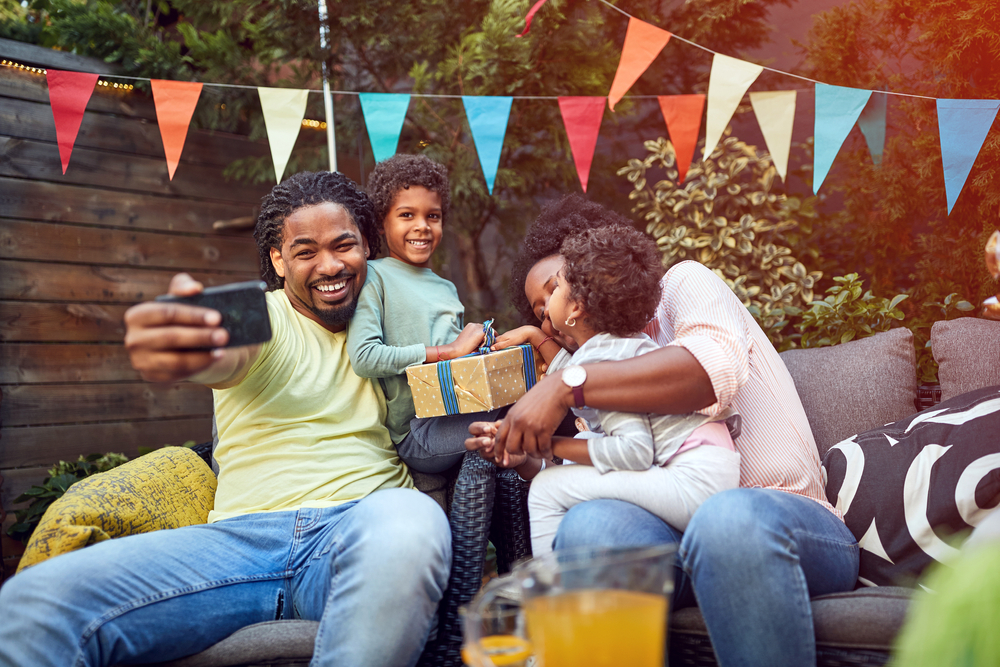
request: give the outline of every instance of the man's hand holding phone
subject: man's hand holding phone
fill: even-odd
[[[219,310],[193,304],[203,300],[204,286],[189,275],[184,273],[175,275],[170,284],[167,300],[147,302],[131,307],[125,314],[126,335],[125,342],[132,364],[145,380],[153,382],[170,382],[189,380],[221,388],[238,383],[251,362],[259,352],[259,345],[227,348],[232,336],[223,325],[223,311],[227,310],[224,300],[217,303]],[[267,324],[267,338],[271,337],[265,304],[263,316]]]

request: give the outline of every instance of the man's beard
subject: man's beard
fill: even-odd
[[[310,307],[310,310],[323,322],[327,325],[336,327],[345,326],[349,323],[356,310],[358,302],[358,295],[354,294],[350,303],[332,308],[327,308],[321,309],[314,307]]]

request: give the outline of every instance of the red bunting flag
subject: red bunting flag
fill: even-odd
[[[190,122],[202,89],[202,83],[151,79],[151,84],[158,125],[161,133],[170,181],[176,171],[186,138]]]
[[[568,137],[574,161],[583,191],[586,192],[592,163],[604,110],[605,97],[559,97],[558,102]]]
[[[525,27],[522,33],[515,35],[515,37],[520,38],[524,36],[530,31],[531,23],[535,15],[547,0],[538,0],[532,7],[527,14],[525,20],[526,22]]]
[[[608,96],[609,106],[613,112],[615,106],[655,59],[671,38],[670,33],[633,17],[630,17],[619,65]]]
[[[62,165],[62,171],[65,175],[87,104],[100,75],[85,73],[55,70],[48,68],[46,72],[51,106],[56,128],[58,147]]]
[[[678,186],[684,182],[696,147],[706,96],[701,94],[691,94],[687,95],[658,96],[661,109],[675,153],[678,171]]]

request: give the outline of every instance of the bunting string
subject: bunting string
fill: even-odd
[[[685,180],[705,116],[704,160],[710,156],[748,91],[751,104],[780,178],[785,179],[798,91],[815,90],[815,143],[813,191],[817,193],[850,131],[859,125],[875,165],[881,162],[886,130],[886,100],[888,95],[936,101],[949,214],[963,188],[1000,105],[996,100],[950,100],[890,90],[873,91],[830,85],[812,78],[730,57],[639,19],[606,0],[597,1],[628,18],[629,24],[614,80],[606,96],[574,97],[547,95],[476,96],[432,93],[374,93],[346,90],[330,91],[340,96],[358,96],[376,162],[395,153],[411,97],[461,100],[489,192],[492,196],[513,99],[557,101],[582,189],[586,190],[605,105],[612,111],[673,39],[713,55],[707,95],[629,95],[630,99],[657,99],[675,150],[680,182]],[[300,128],[309,121],[304,120],[307,94],[324,92],[318,89],[271,88],[233,83],[167,81],[127,75],[86,73],[27,67],[5,60],[0,64],[41,74],[47,78],[63,173],[67,169],[84,110],[96,84],[109,86],[100,78],[150,82],[171,180],[177,168],[194,108],[203,86],[256,91],[261,101],[276,177],[280,182]],[[809,83],[813,87],[771,91],[749,91],[763,70]],[[521,37],[528,33],[532,20],[548,0],[537,0],[529,10]],[[115,84],[115,89],[133,89],[131,84]]]

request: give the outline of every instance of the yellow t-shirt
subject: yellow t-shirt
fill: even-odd
[[[249,513],[332,506],[359,499],[382,488],[414,488],[408,470],[399,459],[384,424],[386,413],[385,399],[377,383],[355,375],[346,352],[346,331],[334,334],[294,310],[282,289],[266,294],[273,336],[262,348],[246,377],[235,387],[214,391],[219,441],[215,454],[220,471],[215,503],[209,522]]]

